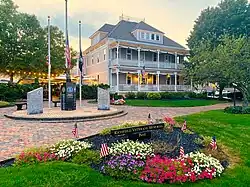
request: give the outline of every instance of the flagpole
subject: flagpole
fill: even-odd
[[[79,92],[80,98],[80,107],[82,107],[82,71],[80,71],[80,87],[79,91],[80,93]],[[82,63],[80,62],[81,54],[81,21],[79,21],[79,49],[80,49],[79,53],[80,51],[79,55],[80,55],[79,59],[79,63]]]
[[[65,0],[65,27],[66,43],[66,48],[68,44],[67,45],[68,40],[67,42],[68,38],[68,0]],[[70,67],[68,67],[68,63],[67,58],[65,58],[66,66],[66,82],[71,82],[70,77]]]
[[[48,16],[48,94],[49,100],[48,98],[49,102],[49,108],[51,108],[51,58],[50,49],[51,45],[50,36],[50,16]]]

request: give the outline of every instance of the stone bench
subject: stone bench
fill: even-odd
[[[22,110],[23,105],[26,105],[26,110],[27,108],[27,102],[19,102],[14,104],[17,106],[17,110]]]
[[[54,107],[57,107],[57,104],[61,102],[59,101],[52,101],[53,104],[54,102]]]

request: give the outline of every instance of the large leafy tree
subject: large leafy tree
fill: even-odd
[[[211,82],[213,83],[217,83],[220,91],[220,97],[222,97],[222,92],[224,88],[228,83],[226,76],[225,78],[223,72],[224,62],[224,58],[219,61],[212,60],[215,58],[213,51],[217,46],[221,44],[221,38],[225,35],[233,35],[237,37],[242,36],[240,35],[249,36],[250,34],[250,8],[249,4],[247,0],[224,0],[215,7],[210,7],[204,10],[195,22],[193,30],[187,40],[191,53],[189,61],[186,65],[186,74],[193,78],[195,83],[200,84]]]
[[[17,8],[11,0],[0,0],[0,39],[0,73],[9,75],[12,82],[15,75],[21,76],[21,78],[25,78],[29,76],[34,76],[34,74],[30,74],[27,72],[43,73],[47,73],[46,59],[47,53],[47,28],[42,28],[40,24],[35,15],[30,15],[25,13],[21,13],[17,12],[16,8]],[[64,50],[65,46],[65,41],[63,32],[59,28],[55,26],[51,26],[51,55],[52,73],[57,74],[63,73],[65,70]],[[74,57],[77,53],[71,49],[71,56]],[[76,63],[72,60],[73,65]],[[19,72],[26,72],[22,74]]]

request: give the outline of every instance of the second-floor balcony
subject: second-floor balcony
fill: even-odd
[[[120,58],[118,59],[118,63],[120,66],[135,67],[141,67],[145,66],[146,68],[165,69],[178,69],[180,70],[184,68],[183,64],[179,64],[171,63],[166,61],[164,62],[160,61],[158,65],[158,62],[156,61],[142,61],[138,62],[138,60],[129,60]],[[113,59],[112,61],[111,59],[111,66],[117,65],[117,59]]]

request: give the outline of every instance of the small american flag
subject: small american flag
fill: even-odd
[[[104,157],[108,155],[109,155],[109,149],[107,144],[105,143],[103,144],[101,144],[100,158]]]
[[[148,116],[148,124],[153,124],[153,121],[150,114]]]
[[[211,145],[212,150],[216,150],[217,148],[216,137],[214,135],[211,140],[210,147]]]
[[[183,132],[187,129],[187,127],[186,120],[185,120],[181,129]]]
[[[69,41],[68,34],[67,32],[66,40],[65,53],[66,63],[65,64],[66,68],[71,68],[71,57],[70,52]]]
[[[184,154],[184,149],[181,145],[180,150],[180,155],[178,156],[183,157],[184,157],[185,153]]]
[[[75,138],[76,138],[80,137],[78,135],[78,131],[77,122],[74,126],[73,131],[72,129],[72,134],[73,134]]]

